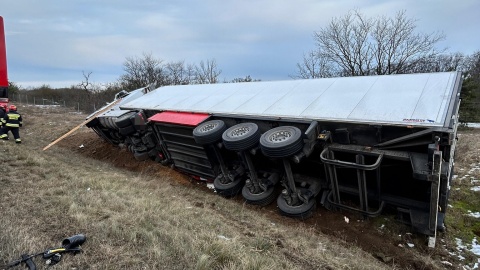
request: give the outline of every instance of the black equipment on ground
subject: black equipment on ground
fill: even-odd
[[[42,257],[46,262],[47,265],[53,265],[60,262],[63,253],[73,253],[74,255],[82,251],[80,247],[86,240],[86,236],[82,234],[78,234],[64,239],[62,242],[62,246],[60,247],[49,249],[43,252],[38,253],[30,255],[26,254],[21,255],[21,259],[12,262],[0,268],[3,269],[10,268],[22,264],[20,263],[25,263],[29,270],[36,270],[36,266],[33,260],[36,256],[43,255]]]

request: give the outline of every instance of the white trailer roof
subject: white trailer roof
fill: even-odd
[[[280,81],[170,86],[161,87],[136,99],[120,106],[125,109],[144,109],[162,111],[174,111],[206,113],[225,116],[240,117],[271,118],[290,120],[310,121],[314,120],[344,122],[423,126],[433,127],[446,126],[452,112],[450,108],[458,91],[461,73],[457,72],[351,77]]]
[[[118,117],[131,110],[121,110],[120,107],[124,104],[136,99],[145,94],[144,88],[140,88],[130,92],[127,96],[123,97],[118,103],[105,112],[99,115],[98,117]],[[106,103],[106,105],[86,117],[86,120],[90,118],[98,112],[110,105]]]

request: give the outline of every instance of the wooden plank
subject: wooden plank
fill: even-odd
[[[108,106],[94,114],[94,115],[77,126],[51,143],[42,149],[44,151],[48,149],[52,146],[54,145],[65,138],[70,135],[77,130],[82,126],[85,125],[91,121],[99,115],[105,112],[118,103],[123,99],[119,99],[108,105]]]

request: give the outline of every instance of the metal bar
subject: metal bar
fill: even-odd
[[[220,166],[220,168],[224,177],[228,177],[229,173],[227,168],[225,164],[222,156],[220,152],[220,148],[219,150],[215,145],[211,145],[214,151]]]
[[[438,212],[439,195],[441,171],[442,155],[441,151],[436,150],[433,154],[432,174],[429,175],[428,179],[431,183],[430,211],[429,220],[429,230],[434,235],[429,237],[428,245],[431,249],[435,247],[436,237],[437,222]]]
[[[343,204],[334,202],[331,198],[333,194],[333,189],[332,192],[331,190],[327,196],[327,199],[329,203],[336,207],[347,210],[357,212],[369,217],[373,217],[377,216],[382,212],[385,205],[385,202],[383,201],[380,202],[379,208],[375,211],[365,211],[352,207],[344,205]]]
[[[332,158],[325,157],[325,156],[328,151],[328,147],[324,149],[320,155],[320,159],[325,163],[329,164],[333,164],[337,166],[351,168],[366,170],[372,170],[377,169],[380,165],[383,158],[383,153],[379,154],[377,159],[375,163],[370,165],[357,164],[357,163],[341,161],[339,160],[335,160]]]
[[[383,154],[385,158],[408,161],[410,160],[410,156],[409,152],[405,151],[391,150],[381,150],[377,148],[358,145],[345,145],[334,143],[328,145],[329,150],[334,151],[338,151],[356,154],[361,154],[367,156],[377,156]]]
[[[422,130],[414,133],[387,141],[376,145],[374,146],[379,147],[384,147],[406,141],[414,139],[423,136],[436,132],[444,132],[448,129],[442,128],[430,128],[428,129]]]
[[[334,199],[336,203],[340,203],[340,195],[338,182],[338,178],[336,172],[336,166],[334,165],[329,164],[325,164],[328,170],[328,174],[330,175],[330,179],[332,186],[333,193]],[[329,157],[332,159],[334,159],[334,155],[333,151],[330,151],[329,153]]]
[[[360,207],[363,211],[367,211],[368,209],[368,201],[367,190],[366,181],[365,170],[357,169],[357,173],[358,187],[360,203]],[[364,164],[364,156],[362,155],[356,155],[356,162],[359,164]]]
[[[291,165],[288,159],[286,158],[284,158],[282,159],[288,182],[290,188],[292,192],[296,194],[296,190],[295,183],[293,175],[291,168]]]
[[[250,173],[250,179],[254,182],[254,186],[256,183],[258,186],[258,180],[257,173],[256,171],[250,155],[249,153],[245,151],[241,151],[241,156],[242,154],[247,164],[248,169]]]

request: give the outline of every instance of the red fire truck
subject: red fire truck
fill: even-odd
[[[6,48],[5,37],[3,19],[0,15],[0,104],[5,104],[6,106],[9,102],[8,95],[8,84],[7,69]]]

